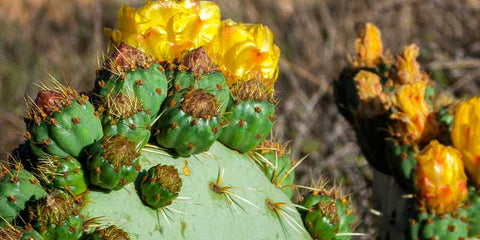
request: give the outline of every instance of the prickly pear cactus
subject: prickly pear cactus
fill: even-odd
[[[179,1],[165,0],[161,1],[147,1],[139,10],[124,5],[119,12],[118,30],[104,29],[111,43],[104,64],[98,69],[93,89],[88,97],[56,82],[53,88],[43,88],[35,100],[30,100],[29,111],[26,117],[28,143],[15,152],[23,163],[28,164],[28,171],[17,165],[16,169],[0,167],[0,217],[5,220],[5,225],[0,224],[0,237],[22,239],[26,237],[49,240],[106,239],[312,239],[298,210],[311,208],[292,203],[293,191],[298,186],[294,184],[295,168],[304,160],[294,163],[283,145],[275,144],[260,144],[271,132],[275,118],[274,84],[278,76],[279,49],[273,42],[273,33],[264,25],[236,23],[231,20],[221,21],[218,6],[212,2],[191,0]],[[352,234],[353,212],[346,210],[343,199],[334,199],[330,201],[340,207],[329,209],[328,216],[341,216],[330,220],[335,224],[331,232],[316,232],[314,238],[326,239],[334,236],[348,239]],[[37,180],[29,171],[33,172],[42,181]]]

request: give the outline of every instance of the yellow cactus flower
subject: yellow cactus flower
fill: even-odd
[[[393,107],[399,110],[390,116],[393,119],[399,120],[399,124],[397,125],[395,130],[412,143],[418,143],[425,139],[429,140],[436,130],[435,121],[431,121],[431,118],[435,116],[432,113],[433,109],[427,102],[425,98],[425,94],[428,83],[426,82],[414,82],[416,83],[404,85],[397,89],[394,96],[392,96]]]
[[[352,64],[356,67],[376,67],[376,65],[382,62],[383,56],[383,46],[382,42],[381,33],[379,29],[373,23],[367,23],[361,27],[358,32],[355,41],[356,57]]]
[[[207,44],[216,36],[221,23],[219,6],[214,3],[206,1],[200,1],[186,0],[182,1],[164,0],[162,1],[147,1],[144,6],[137,9],[123,5],[119,12],[117,24],[117,30],[105,29],[104,33],[111,40],[113,44],[118,45],[123,42],[143,51],[148,54],[160,59],[170,61],[181,56],[182,51],[194,49]]]
[[[454,126],[451,132],[451,137],[453,144],[462,154],[464,158],[466,170],[471,180],[475,183],[477,187],[480,187],[480,97],[475,97],[467,101],[460,103],[456,108],[454,118]]]
[[[207,52],[225,75],[227,80],[227,84],[231,85],[238,82],[243,82],[254,79],[258,79],[262,81],[269,90],[273,90],[273,85],[278,77],[278,63],[280,55],[279,49],[273,42],[273,34],[269,28],[260,24],[253,25],[249,24],[237,23],[229,19],[223,21],[219,33],[207,47]]]
[[[413,83],[419,81],[428,81],[428,75],[424,72],[420,70],[420,66],[416,59],[419,54],[419,48],[416,44],[412,44],[405,47],[402,55],[397,56],[397,60],[395,68],[396,68],[396,73],[394,77],[398,84],[406,84]]]
[[[357,73],[354,78],[354,82],[356,86],[357,91],[357,95],[360,101],[360,105],[359,114],[361,114],[368,117],[372,117],[380,115],[385,114],[389,106],[389,100],[381,85],[379,76],[369,71],[362,70]]]
[[[417,199],[430,211],[438,214],[451,212],[456,210],[468,196],[467,182],[467,178],[465,174],[462,156],[456,149],[452,147],[444,146],[434,139],[420,152],[416,154],[417,166],[415,170],[415,181],[417,189]]]

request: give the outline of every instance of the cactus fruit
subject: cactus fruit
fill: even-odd
[[[52,188],[56,188],[61,189],[72,194],[76,196],[81,194],[87,190],[87,185],[84,173],[82,166],[78,160],[72,157],[47,156],[45,159],[40,159],[38,165],[36,169],[36,174],[40,180],[41,180],[48,186]]]
[[[264,173],[268,180],[272,182],[276,186],[281,189],[285,192],[289,198],[293,198],[293,193],[295,174],[294,168],[297,164],[291,159],[289,150],[287,150],[287,145],[282,145],[272,140],[265,140],[255,149],[256,151],[249,156],[256,161]]]
[[[203,89],[208,93],[213,94],[219,106],[219,113],[223,113],[227,106],[230,97],[230,93],[224,77],[222,73],[216,71],[216,67],[211,60],[202,47],[190,51],[186,51],[183,55],[175,73],[172,76],[172,86],[176,92],[179,92],[192,86],[196,89]]]
[[[85,197],[85,205],[81,212],[87,218],[97,218],[99,224],[107,226],[122,223],[122,229],[128,233],[131,239],[207,239],[211,238],[226,239],[311,239],[303,227],[299,213],[294,210],[294,205],[282,191],[270,183],[254,162],[246,156],[235,152],[216,142],[207,153],[198,154],[181,161],[173,157],[157,147],[146,146],[142,151],[140,162],[145,170],[160,164],[165,165],[172,165],[177,169],[183,169],[179,175],[182,179],[183,185],[178,197],[168,206],[158,209],[154,209],[147,206],[134,191],[135,185],[140,193],[138,185],[141,181],[141,177],[137,178],[138,183],[128,185],[120,190],[107,193],[102,191],[92,189]],[[214,226],[215,231],[204,231],[212,228]]]
[[[42,188],[39,181],[29,172],[23,168],[22,164],[16,161],[6,161],[2,160],[0,167],[0,218],[1,216],[0,227],[6,222],[12,224],[17,217],[25,208],[26,204],[30,201],[38,200],[46,196],[46,192]]]
[[[224,126],[219,138],[219,141],[231,148],[243,153],[250,151],[257,146],[270,134],[275,118],[275,101],[272,95],[269,95],[263,84],[257,80],[250,80],[250,81],[234,84],[230,89],[233,96],[228,105],[225,116],[226,126]]]
[[[30,219],[34,228],[40,233],[45,240],[64,240],[77,239],[82,235],[84,222],[79,213],[79,206],[65,194],[57,191],[48,194],[46,198],[33,207],[32,206],[30,216],[36,218]]]
[[[454,126],[451,132],[451,137],[454,147],[460,151],[464,158],[465,168],[470,179],[479,189],[480,185],[480,162],[478,161],[480,154],[480,150],[478,150],[480,128],[478,128],[480,121],[480,114],[479,110],[480,102],[480,97],[474,97],[469,100],[461,103],[456,107],[454,118]]]
[[[166,111],[161,115],[155,126],[156,130],[155,135],[158,144],[164,147],[174,149],[177,154],[181,156],[187,156],[208,150],[213,143],[218,137],[221,131],[220,118],[218,111],[218,104],[214,96],[202,89],[195,89],[191,87],[171,96],[167,101]]]
[[[72,156],[78,158],[83,148],[101,138],[103,134],[101,126],[100,120],[95,114],[94,109],[87,96],[79,94],[74,90],[68,87],[55,83],[54,89],[45,88],[39,92],[35,100],[28,103],[29,110],[25,119],[27,127],[27,131],[24,135],[29,143],[33,152],[39,159],[46,155],[54,155],[62,157]]]
[[[462,157],[458,151],[452,147],[444,146],[434,139],[420,152],[415,157],[417,160],[417,166],[415,170],[415,178],[417,193],[417,201],[429,211],[439,214],[451,212],[457,209],[462,205],[464,200],[468,197],[467,180],[464,170]]]
[[[341,196],[333,189],[330,191],[320,190],[315,190],[304,196],[304,200],[300,203],[306,210],[302,211],[305,226],[310,234],[315,239],[350,239],[350,235],[353,231],[354,217],[353,210],[350,209],[349,202],[345,197]]]
[[[134,142],[137,149],[141,149],[148,141],[150,137],[151,119],[147,112],[142,109],[141,104],[136,98],[126,96],[122,92],[113,96],[109,95],[105,97],[103,105],[99,106],[96,110],[102,113],[101,120],[104,131],[104,135],[109,136],[113,136],[119,134],[124,136],[131,141]]]
[[[88,238],[88,240],[130,240],[128,233],[124,232],[123,230],[118,228],[114,225],[108,227],[103,229],[97,228]]]
[[[435,239],[450,240],[467,239],[468,235],[467,215],[465,210],[461,209],[452,213],[440,214],[428,213],[425,211],[418,211],[415,217],[409,220],[409,226],[407,232],[407,238],[411,240],[426,240]]]
[[[90,183],[108,190],[117,190],[121,188],[125,185],[135,180],[140,169],[140,165],[138,163],[138,157],[139,155],[133,143],[121,135],[116,135],[110,138],[105,138],[87,147],[85,153],[86,162]]]
[[[142,52],[122,42],[117,48],[109,59],[108,58],[103,67],[97,74],[94,91],[97,97],[104,99],[110,96],[114,96],[121,94],[138,99],[142,103],[137,107],[147,112],[152,119],[156,118],[161,106],[167,95],[167,82],[163,68],[158,61],[153,59]]]
[[[178,193],[179,193],[182,186],[182,180],[174,166],[168,166],[159,164],[149,169],[144,176],[140,186],[142,198],[148,205],[154,208],[160,208],[171,204],[174,199],[178,197]]]

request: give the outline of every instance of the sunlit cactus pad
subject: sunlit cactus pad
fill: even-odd
[[[173,158],[167,153],[155,147],[145,147],[142,151],[142,156],[140,163],[144,169],[138,179],[142,179],[145,170],[157,164],[173,165],[178,169],[183,181],[183,186],[178,198],[170,205],[158,210],[146,206],[141,200],[136,192],[135,184],[130,184],[118,191],[105,192],[92,189],[86,198],[86,204],[82,212],[87,218],[100,217],[97,221],[103,225],[115,225],[129,233],[132,239],[269,239],[310,239],[309,235],[305,230],[301,219],[294,206],[282,190],[272,185],[252,160],[227,148],[216,142],[209,151],[189,158]],[[267,203],[275,204],[272,210]]]

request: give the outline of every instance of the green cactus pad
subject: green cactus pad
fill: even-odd
[[[132,142],[131,142],[121,135],[116,135],[110,138],[105,138],[87,147],[85,151],[85,156],[90,182],[92,184],[108,190],[117,190],[121,188],[125,185],[133,181],[137,176],[140,169],[138,162],[138,154]]]
[[[386,159],[390,167],[392,173],[396,181],[401,188],[407,192],[412,193],[415,191],[414,175],[415,167],[417,166],[417,162],[415,158],[415,154],[416,152],[410,144],[405,144],[395,140],[390,139],[386,141],[387,143],[387,148],[388,154]]]
[[[95,87],[94,91],[99,97],[103,98],[108,95],[122,93],[128,96],[135,96],[142,104],[143,109],[148,112],[152,120],[157,116],[161,106],[167,95],[167,82],[163,68],[160,63],[156,63],[142,52],[126,44],[122,43],[113,54],[113,56],[107,61],[104,69],[98,72],[95,83]]]
[[[478,192],[475,187],[469,187],[469,199],[468,206],[466,210],[468,217],[469,233],[469,237],[473,237],[480,238],[480,197]]]
[[[123,230],[118,228],[114,225],[111,226],[103,229],[98,228],[86,239],[91,240],[130,240],[128,233],[124,232]]]
[[[345,203],[346,201],[339,200],[327,195],[318,195],[312,194],[305,197],[301,204],[304,207],[309,209],[303,213],[304,217],[303,219],[306,228],[314,239],[325,240],[330,239],[343,240],[350,239],[349,233],[353,233],[354,216],[353,211],[349,210]],[[346,234],[348,235],[341,235]]]
[[[61,189],[70,193],[76,196],[81,194],[87,190],[87,185],[84,172],[82,166],[78,160],[72,157],[67,157],[49,156],[45,159],[41,159],[37,168],[36,171],[37,176],[47,185],[51,187]]]
[[[22,167],[21,165],[17,164],[15,169],[9,169],[3,162],[0,166],[0,215],[2,220],[0,220],[0,226],[3,226],[7,222],[12,224],[22,210],[24,210],[27,202],[40,199],[46,196],[46,192],[42,188],[39,181],[29,172]]]
[[[275,105],[273,102],[266,100],[261,101],[257,100],[252,100],[244,99],[237,101],[230,101],[226,111],[225,118],[226,125],[220,134],[219,141],[231,148],[243,153],[250,151],[258,145],[270,134],[275,116]]]
[[[91,144],[102,137],[103,133],[100,120],[96,115],[92,104],[88,101],[88,97],[84,96],[79,96],[75,91],[64,87],[61,91],[45,90],[40,91],[34,103],[31,104],[29,113],[26,118],[27,130],[25,136],[31,147],[33,152],[39,159],[47,155],[54,155],[62,157],[73,156],[77,159],[83,148]]]
[[[218,137],[221,131],[221,127],[218,112],[218,106],[212,94],[206,93],[205,90],[190,88],[176,94],[167,100],[166,110],[159,119],[155,127],[155,132],[156,140],[159,145],[167,148],[174,149],[177,154],[181,156],[187,156],[208,150],[209,148]]]
[[[458,211],[453,213],[438,215],[432,213],[422,212],[417,212],[415,217],[409,220],[410,223],[407,236],[411,240],[428,240],[433,239],[452,240],[465,239],[468,237],[467,214],[465,210],[461,209]]]
[[[34,222],[33,226],[42,236],[46,240],[66,240],[77,239],[82,235],[84,222],[79,214],[79,208],[68,196],[60,192],[53,192],[48,195],[46,199],[38,204],[30,215],[37,217],[31,220]]]
[[[245,156],[234,152],[216,142],[207,153],[198,154],[183,161],[172,157],[164,151],[147,146],[142,152],[141,164],[146,170],[158,164],[171,165],[178,169],[183,169],[181,176],[183,180],[183,186],[177,199],[170,205],[161,209],[153,209],[145,205],[135,191],[136,187],[133,183],[118,191],[107,193],[100,191],[92,190],[86,197],[86,204],[82,211],[86,218],[100,217],[97,221],[104,226],[116,225],[128,233],[131,239],[151,240],[156,239],[310,239],[309,235],[303,227],[300,216],[295,210],[291,211],[294,207],[286,195],[268,181],[252,160]],[[267,204],[267,200],[273,205],[274,211]],[[217,186],[216,191],[212,190],[211,185]]]
[[[182,186],[182,180],[174,166],[168,166],[159,164],[149,169],[143,178],[140,187],[142,198],[148,205],[154,208],[160,208],[171,204],[174,199],[178,197],[178,193],[179,193]]]

